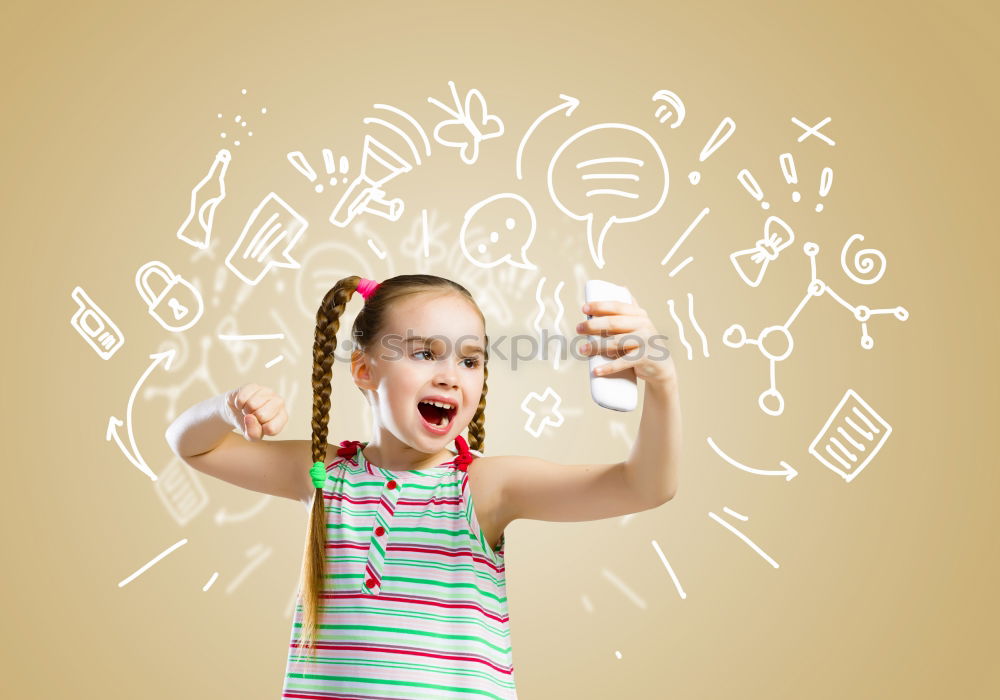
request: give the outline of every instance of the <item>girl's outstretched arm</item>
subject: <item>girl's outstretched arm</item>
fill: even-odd
[[[587,354],[598,352],[614,359],[598,369],[599,373],[613,373],[631,366],[645,385],[639,432],[628,459],[618,463],[565,465],[531,457],[505,456],[485,459],[495,463],[499,495],[496,520],[503,526],[518,518],[558,521],[584,521],[601,519],[654,508],[673,498],[677,490],[681,440],[680,402],[674,363],[665,348],[651,348],[656,330],[645,311],[633,299],[632,304],[609,301],[591,302],[582,309],[592,317],[577,327],[577,331],[600,336],[597,348],[580,348]],[[636,345],[641,352],[628,357]],[[629,334],[621,339],[609,336]]]
[[[638,434],[625,464],[626,477],[636,490],[668,500],[676,495],[681,448],[681,422],[676,370],[672,356],[665,347],[656,347],[652,340],[661,338],[645,310],[640,307],[633,296],[631,304],[613,301],[598,301],[583,305],[582,311],[594,317],[577,325],[578,332],[600,335],[597,348],[587,348],[587,354],[597,352],[615,359],[595,369],[599,375],[610,374],[631,367],[645,383],[642,412]]]

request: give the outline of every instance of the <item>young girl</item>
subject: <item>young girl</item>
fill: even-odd
[[[646,342],[657,330],[637,303],[595,302],[581,309],[594,317],[580,324],[576,331],[600,337],[600,347],[581,347],[581,352],[619,358],[602,368],[609,374],[631,366],[645,383],[640,431],[627,461],[608,464],[565,465],[523,456],[484,456],[488,345],[484,317],[469,292],[458,283],[431,274],[400,275],[378,283],[355,276],[342,279],[326,294],[318,310],[314,344],[312,440],[261,440],[263,435],[277,435],[288,421],[282,399],[266,388],[252,383],[190,408],[168,428],[167,438],[176,453],[195,469],[247,488],[299,500],[311,508],[299,599],[293,623],[282,698],[516,698],[506,593],[504,527],[516,518],[562,521],[596,520],[653,508],[672,498],[677,488],[680,439],[679,401],[672,357],[654,358]],[[341,314],[356,291],[366,300],[352,327],[351,374],[373,413],[373,437],[368,441],[342,440],[337,447],[327,443],[332,369]],[[637,358],[624,358],[638,345]],[[461,435],[467,428],[471,447]]]

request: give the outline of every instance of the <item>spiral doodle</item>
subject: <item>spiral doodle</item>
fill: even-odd
[[[862,234],[854,234],[845,243],[841,252],[841,265],[847,275],[854,281],[860,284],[870,285],[879,281],[885,272],[886,266],[886,259],[882,252],[876,249],[868,248],[859,250],[854,254],[853,263],[853,268],[862,274],[871,276],[863,278],[856,275],[848,265],[846,258],[848,250],[855,239],[865,240]]]

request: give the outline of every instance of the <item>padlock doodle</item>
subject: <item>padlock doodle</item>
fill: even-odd
[[[159,261],[152,261],[143,265],[136,273],[135,282],[140,295],[147,305],[150,315],[159,322],[164,329],[174,332],[186,331],[199,320],[204,310],[202,298],[197,289],[179,275],[173,273],[169,266]],[[161,281],[157,284],[160,288],[157,293],[149,283],[152,276],[158,276]]]

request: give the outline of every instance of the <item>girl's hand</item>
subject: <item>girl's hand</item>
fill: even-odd
[[[662,339],[645,311],[630,293],[632,303],[613,301],[595,301],[580,307],[583,312],[594,317],[578,324],[576,332],[601,336],[594,346],[594,339],[580,346],[581,352],[587,356],[598,353],[614,359],[595,370],[596,376],[608,375],[632,366],[637,377],[648,382],[667,384],[676,379],[676,369],[670,352],[661,343],[654,348],[650,340],[653,336]],[[627,337],[613,337],[627,333]]]
[[[277,435],[287,424],[288,418],[283,399],[270,389],[256,384],[248,384],[231,391],[227,396],[227,403],[234,419],[234,425],[242,430],[247,441],[260,441],[263,435]]]

